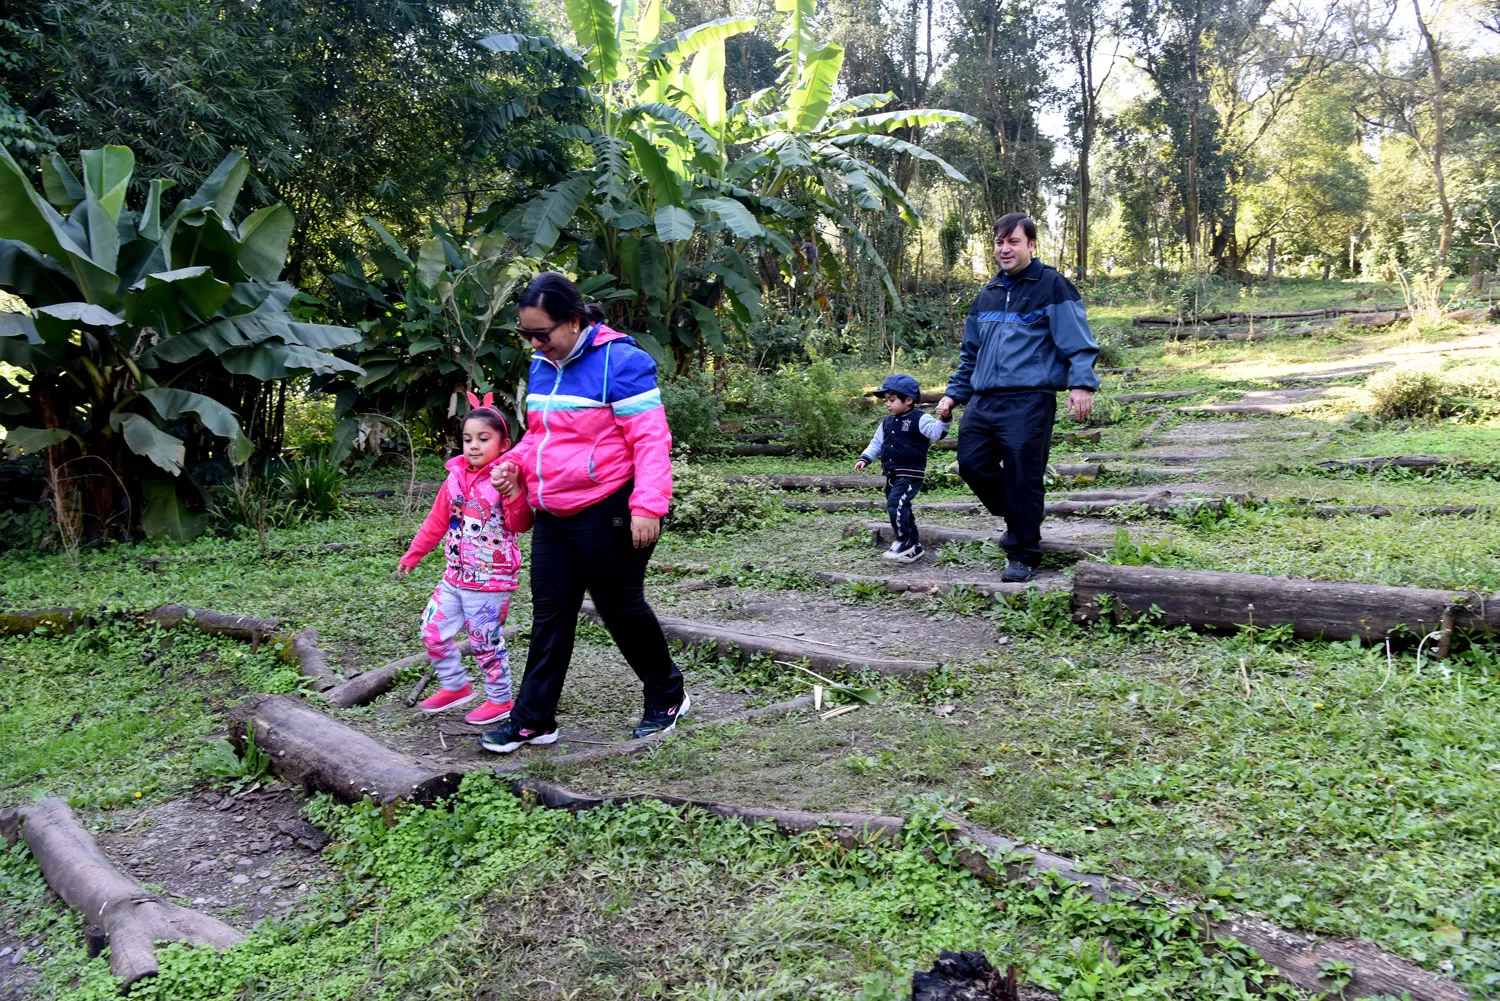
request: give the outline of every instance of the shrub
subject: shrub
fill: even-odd
[[[1365,389],[1370,394],[1373,411],[1384,420],[1418,419],[1431,419],[1443,416],[1450,410],[1449,398],[1453,390],[1450,382],[1439,369],[1426,365],[1409,365],[1392,368],[1375,374],[1367,379]]]
[[[770,523],[779,514],[780,506],[757,487],[745,484],[729,484],[722,477],[686,463],[678,463],[673,468],[674,491],[671,509],[665,523],[671,530],[689,534],[711,532],[723,529],[742,529],[758,527]]]
[[[672,436],[674,446],[696,452],[703,452],[715,444],[719,435],[718,422],[724,410],[722,401],[715,391],[710,378],[703,374],[690,374],[661,383],[661,394]]]
[[[792,439],[798,451],[806,455],[827,457],[845,448],[849,429],[844,398],[836,389],[835,370],[829,361],[823,360],[800,371],[787,368],[780,370],[779,379],[782,385],[783,410],[793,418]]]
[[[1100,349],[1096,364],[1101,367],[1126,367],[1126,350],[1128,346],[1128,331],[1113,326],[1104,326],[1094,329],[1095,337]]]

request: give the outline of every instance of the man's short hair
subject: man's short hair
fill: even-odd
[[[1005,237],[1010,235],[1019,226],[1028,240],[1034,243],[1037,239],[1037,229],[1034,221],[1027,213],[1013,212],[1004,215],[994,223],[994,232],[996,236]]]

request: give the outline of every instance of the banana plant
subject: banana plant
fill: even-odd
[[[100,537],[117,528],[127,534],[142,521],[159,526],[181,523],[172,511],[142,512],[141,498],[149,496],[157,507],[177,500],[177,491],[142,487],[150,478],[176,480],[191,461],[219,457],[238,464],[249,458],[253,445],[226,399],[243,399],[243,387],[299,375],[359,371],[330,351],[359,341],[356,330],[298,321],[287,309],[297,290],[280,280],[294,221],[285,205],[262,207],[233,222],[233,210],[250,167],[243,153],[230,154],[194,193],[167,211],[168,180],[151,180],[139,210],[128,207],[135,161],[129,147],[110,146],[81,152],[81,180],[58,154],[42,159],[40,192],[11,155],[0,148],[0,289],[20,298],[26,311],[0,313],[0,358],[26,377],[0,375],[0,419],[8,429],[5,444],[13,451],[45,451],[58,510],[84,537]]]
[[[466,391],[491,392],[514,407],[525,395],[522,385],[531,353],[512,331],[517,318],[514,295],[544,265],[540,260],[504,253],[508,241],[503,234],[481,234],[464,240],[434,221],[430,237],[414,248],[405,248],[373,217],[363,220],[377,239],[367,253],[373,269],[352,258],[330,280],[354,295],[340,297],[345,319],[364,334],[357,359],[365,371],[339,394],[353,409],[423,422],[456,414]],[[524,409],[517,412],[524,425]]]
[[[565,85],[505,108],[502,124],[556,110],[564,92],[584,95],[586,124],[562,124],[557,133],[591,146],[592,162],[491,223],[538,256],[546,256],[613,286],[612,318],[684,369],[704,350],[722,352],[725,325],[742,328],[762,316],[761,285],[772,268],[791,280],[811,269],[824,269],[835,281],[838,256],[827,244],[829,234],[843,232],[877,265],[893,298],[898,295],[880,256],[854,223],[855,209],[894,210],[913,225],[919,215],[902,190],[864,154],[871,149],[932,163],[955,181],[966,181],[960,172],[927,149],[891,133],[973,119],[959,112],[925,109],[878,112],[894,100],[894,94],[868,94],[833,103],[845,53],[836,43],[818,44],[811,27],[815,0],[776,0],[787,19],[778,84],[729,106],[725,84],[725,39],[755,28],[756,18],[740,16],[715,19],[674,34],[663,33],[673,19],[659,0],[565,0],[578,50],[552,38],[517,34],[494,34],[481,41],[496,52],[546,61],[565,77]]]

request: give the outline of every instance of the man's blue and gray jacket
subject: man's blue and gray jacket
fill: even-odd
[[[946,386],[946,395],[960,405],[976,394],[995,391],[1038,389],[1099,389],[1099,379],[1092,368],[1100,350],[1087,324],[1083,302],[1075,287],[1058,271],[1034,258],[1022,274],[1014,276],[1001,272],[984,287],[968,313],[958,369]]]

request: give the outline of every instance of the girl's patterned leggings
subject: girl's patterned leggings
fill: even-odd
[[[422,618],[422,637],[430,659],[444,689],[452,691],[462,689],[469,681],[455,641],[460,629],[466,626],[472,652],[482,672],[486,696],[492,702],[501,704],[512,701],[512,686],[507,652],[502,630],[507,617],[511,598],[511,592],[492,592],[462,589],[442,579],[437,586]]]

